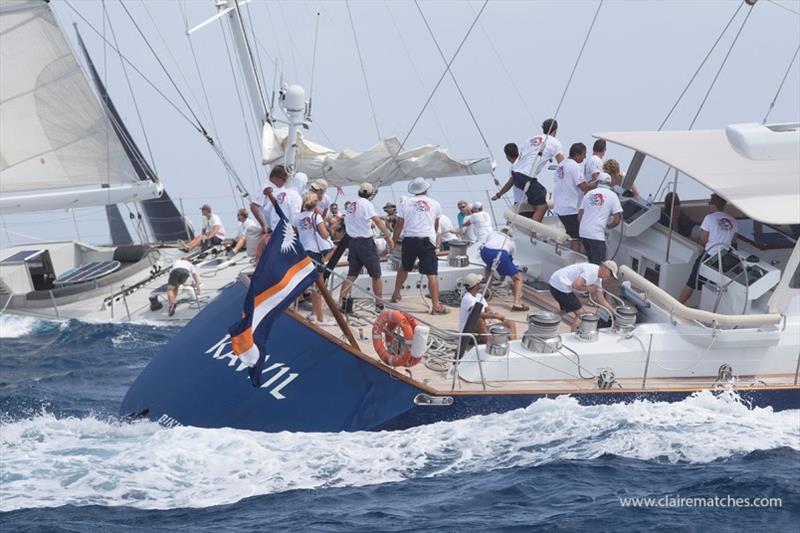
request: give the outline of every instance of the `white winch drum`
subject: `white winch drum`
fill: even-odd
[[[530,312],[527,318],[528,328],[522,339],[522,345],[528,350],[539,353],[552,353],[561,348],[561,338],[558,332],[561,320],[559,315],[549,311],[539,310]]]
[[[625,305],[616,307],[615,312],[616,316],[614,322],[614,329],[617,333],[626,335],[631,333],[635,328],[636,325],[637,311],[634,307]]]

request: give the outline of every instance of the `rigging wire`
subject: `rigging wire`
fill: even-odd
[[[453,72],[448,64],[445,56],[426,17],[419,4],[418,0],[414,0],[415,5],[422,18],[437,49],[443,62],[445,63],[448,72],[479,134],[483,142],[491,161],[493,159],[491,149],[487,140],[468,101],[459,84]],[[500,184],[495,177],[495,182],[498,186]],[[494,178],[494,169],[492,169],[492,175]]]
[[[185,9],[184,0],[178,3],[184,23],[185,29],[185,33],[191,53],[196,74],[200,82],[201,89],[208,114],[211,123],[212,131],[218,142],[221,150],[225,149],[220,138],[213,111],[210,105],[208,94],[202,73],[200,69],[196,53],[191,36],[188,31],[188,16]],[[241,195],[236,194],[232,175],[225,166],[231,194],[234,199],[235,204],[245,208],[244,201]]]
[[[450,68],[478,21],[483,12],[488,4],[488,0],[485,0],[481,7],[452,56],[446,67],[429,95],[402,141],[387,167],[390,168],[396,164],[397,157],[402,150],[418,123],[447,74]],[[376,191],[384,179],[385,173],[377,182],[375,187]],[[398,164],[397,168],[402,171]]]
[[[383,140],[380,130],[372,97],[370,89],[363,59],[350,7],[349,0],[346,0],[345,2],[355,45],[365,86],[374,124],[379,142]]]
[[[237,14],[237,16],[242,33],[242,37],[246,48],[256,83],[259,99],[261,101],[265,117],[257,117],[260,122],[264,120],[271,123],[271,118],[269,115],[269,106],[267,105],[265,92],[262,86],[261,79],[259,75],[259,71],[248,36],[248,33],[240,10],[239,0],[233,0]]]
[[[264,105],[266,109],[267,117],[272,117],[272,109],[270,105],[267,105],[267,100],[269,96],[268,86],[266,82],[266,78],[264,72],[264,67],[258,45],[256,43],[255,50],[255,54],[257,62],[256,77],[260,76],[261,86],[264,96]],[[255,41],[255,26],[253,22],[252,12],[252,8],[248,7],[246,10],[248,20],[251,30],[251,36]]]
[[[312,58],[312,63],[310,80],[309,91],[309,101],[310,103],[313,96],[314,81],[316,67],[316,63],[318,44],[318,37],[319,27],[320,13],[318,12],[316,13],[315,26],[313,47]]]
[[[773,4],[779,7],[796,15],[800,15],[800,12],[794,10],[774,0],[767,0],[768,2]]]
[[[769,115],[772,111],[779,96],[783,88],[785,82],[794,64],[795,60],[800,52],[800,46],[799,44],[797,49],[796,49],[792,58],[781,81],[774,98],[771,102],[767,111],[762,121],[762,124],[766,124]]]

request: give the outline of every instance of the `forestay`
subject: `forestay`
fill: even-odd
[[[363,152],[346,149],[339,151],[300,138],[297,145],[296,170],[304,172],[312,179],[325,178],[333,186],[354,185],[365,181],[385,185],[418,177],[433,178],[492,173],[493,161],[489,158],[462,160],[453,159],[446,149],[429,144],[406,150],[402,149],[400,141],[395,137],[391,137]],[[283,162],[288,134],[288,129],[273,130],[267,123],[263,133],[263,164],[274,164]]]
[[[109,123],[74,56],[47,3],[42,0],[3,0],[0,4],[0,190],[2,194],[105,185],[129,184],[140,182],[120,142],[109,127]]]

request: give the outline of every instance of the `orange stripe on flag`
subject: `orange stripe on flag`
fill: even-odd
[[[231,338],[231,343],[234,353],[238,355],[242,354],[252,347],[254,343],[252,331],[252,328],[247,328],[245,331]]]
[[[277,284],[269,288],[256,296],[254,300],[254,306],[258,306],[271,296],[278,292],[287,286],[298,271],[311,264],[311,259],[307,256],[291,267]]]

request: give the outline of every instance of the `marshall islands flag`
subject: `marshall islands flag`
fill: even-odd
[[[273,324],[278,317],[318,276],[317,270],[300,243],[293,228],[276,202],[272,202],[280,218],[280,222],[274,230],[253,274],[248,292],[244,301],[242,320],[229,328],[233,350],[244,364],[250,367],[249,371],[254,387],[260,387],[262,369],[267,355],[265,350],[266,342]]]

